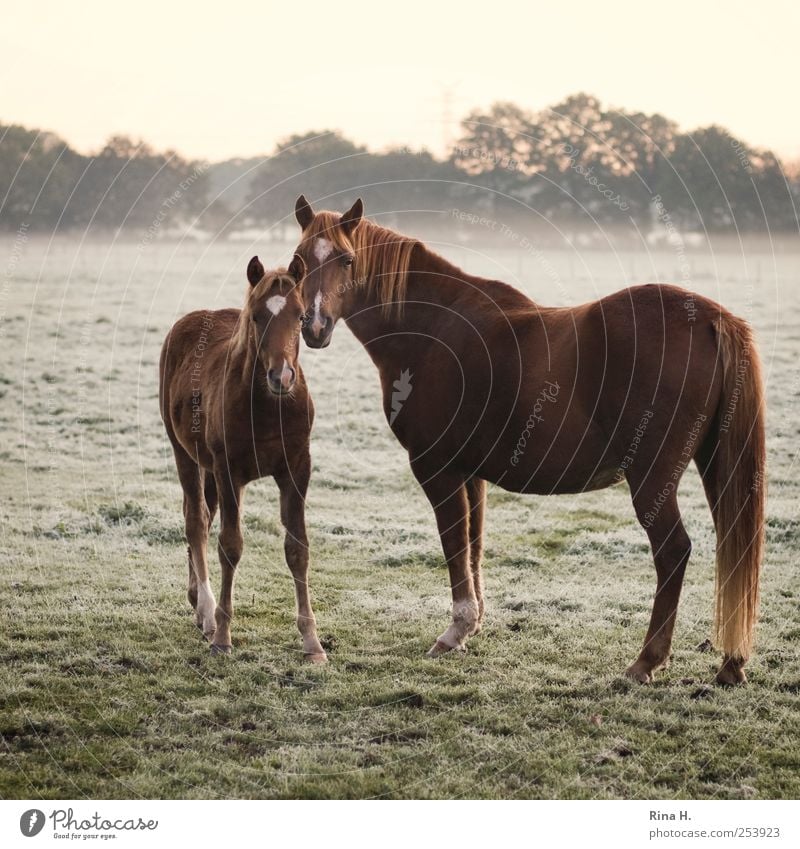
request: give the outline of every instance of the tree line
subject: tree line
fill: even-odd
[[[669,215],[674,226],[687,230],[730,231],[797,231],[800,202],[800,174],[786,168],[772,152],[752,147],[717,125],[683,133],[674,122],[660,115],[605,109],[596,98],[582,93],[537,113],[509,103],[496,103],[486,112],[474,111],[462,120],[460,137],[446,158],[437,158],[427,151],[398,148],[375,153],[336,132],[304,133],[282,141],[269,156],[212,163],[188,160],[173,151],[160,152],[126,137],[112,137],[98,153],[81,155],[55,134],[0,124],[0,228],[124,230],[153,238],[190,227],[214,233],[251,227],[282,229],[291,223],[295,198],[302,193],[319,204],[341,209],[361,195],[371,213],[388,217],[405,212],[447,213],[456,208],[499,216],[524,211],[560,225],[620,225],[648,231],[659,216]]]

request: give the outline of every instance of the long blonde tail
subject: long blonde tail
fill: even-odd
[[[723,369],[723,389],[718,414],[719,429],[717,455],[715,459],[715,486],[717,498],[714,514],[717,534],[715,631],[717,642],[727,656],[745,662],[750,655],[759,602],[759,575],[763,555],[766,489],[765,401],[759,357],[754,344],[752,331],[746,322],[725,312],[718,320],[716,326]]]

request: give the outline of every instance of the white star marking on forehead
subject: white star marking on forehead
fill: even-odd
[[[333,244],[327,239],[320,237],[316,239],[314,247],[314,255],[321,264],[329,257],[333,250]]]
[[[266,301],[266,306],[270,313],[275,316],[279,314],[286,304],[286,297],[278,295],[274,295]]]

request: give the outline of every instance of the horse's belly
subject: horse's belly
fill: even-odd
[[[624,476],[605,434],[592,422],[584,421],[579,428],[572,426],[553,428],[543,426],[539,431],[523,429],[516,441],[504,440],[492,454],[491,461],[485,464],[481,475],[503,487],[512,491],[541,494],[565,494],[601,489],[620,481]]]

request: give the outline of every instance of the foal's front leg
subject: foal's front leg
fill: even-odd
[[[281,520],[286,531],[284,545],[286,561],[294,580],[297,608],[297,626],[302,638],[304,656],[310,663],[326,663],[327,656],[318,639],[315,616],[311,604],[308,582],[308,571],[309,549],[305,523],[305,498],[308,486],[311,465],[310,456],[306,453],[293,467],[274,474],[280,490]]]
[[[412,461],[412,470],[420,483],[434,510],[441,541],[449,572],[453,604],[451,625],[439,637],[427,654],[433,658],[452,650],[463,648],[467,638],[479,628],[479,603],[476,595],[470,561],[469,516],[469,502],[464,479],[458,474],[435,471],[428,477],[426,465]]]

